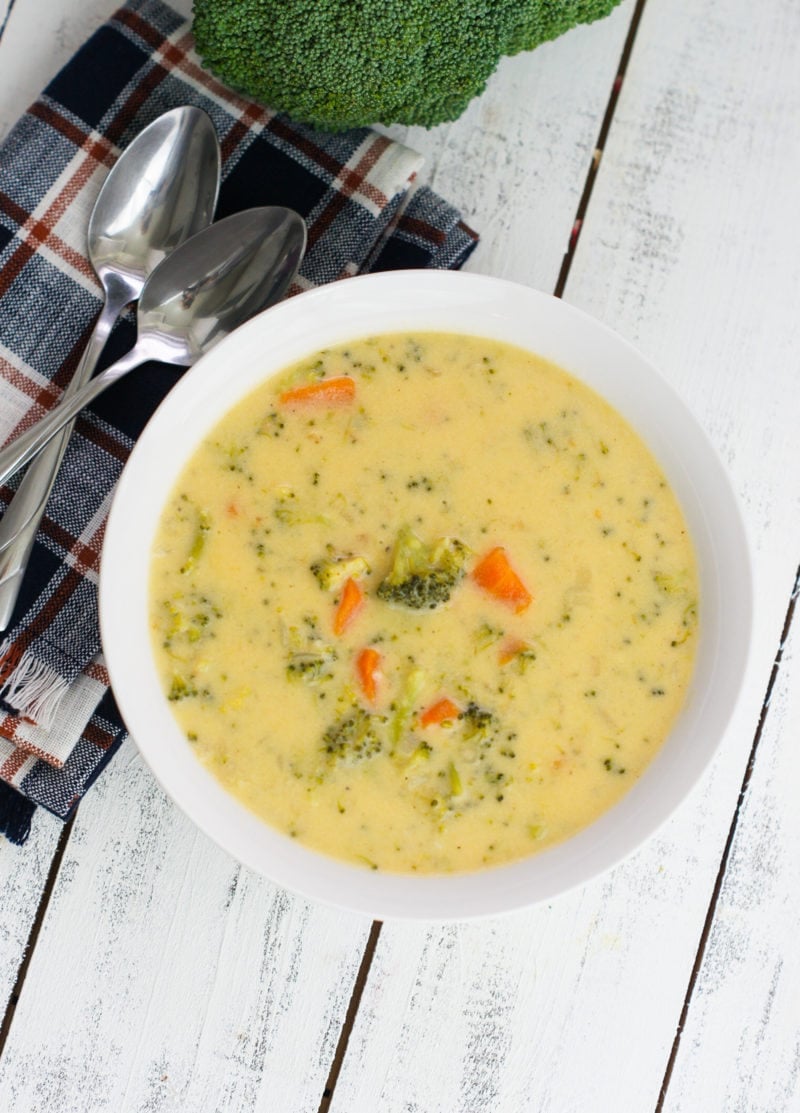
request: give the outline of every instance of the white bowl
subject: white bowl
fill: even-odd
[[[721,740],[733,710],[745,672],[752,622],[752,583],[745,531],[726,473],[703,431],[671,388],[642,356],[612,331],[556,298],[505,281],[464,273],[411,270],[354,278],[302,294],[265,312],[235,332],[200,361],[170,393],[141,436],[120,480],[105,538],[100,587],[101,629],[112,685],[122,715],[150,768],[172,799],[209,836],[247,866],[307,896],[379,918],[395,917],[456,919],[495,914],[551,898],[592,878],[631,852],[668,817],[700,777]],[[552,359],[606,397],[635,427],[651,447],[679,499],[694,540],[700,570],[701,618],[696,668],[686,705],[660,753],[620,803],[570,840],[518,862],[472,873],[446,876],[409,876],[367,871],[302,847],[250,813],[198,762],[171,713],[157,674],[148,630],[148,577],[153,536],[167,495],[201,438],[233,404],[272,374],[319,348],[369,334],[412,329],[462,332],[507,341]]]

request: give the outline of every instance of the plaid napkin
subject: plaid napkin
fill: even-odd
[[[333,136],[313,131],[229,92],[198,65],[188,22],[158,0],[131,0],[100,28],[52,82],[0,146],[0,442],[19,434],[56,402],[75,369],[100,307],[100,289],[86,255],[85,232],[97,191],[118,154],[145,125],[170,108],[191,103],[209,112],[221,140],[224,167],[218,217],[255,205],[278,204],[296,208],[309,222],[308,250],[296,288],[301,289],[371,270],[460,266],[477,241],[456,210],[430,190],[411,187],[422,159],[414,151],[364,128]],[[125,737],[101,655],[97,615],[97,581],[104,526],[114,486],[136,437],[181,370],[150,364],[103,395],[78,422],[44,518],[15,615],[0,648],[0,832],[19,844],[26,838],[36,803],[65,820]],[[131,313],[113,331],[101,366],[119,357],[135,340]],[[6,509],[17,479],[0,488],[0,507]]]

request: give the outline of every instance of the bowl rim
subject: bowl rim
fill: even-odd
[[[359,276],[304,292],[258,315],[222,341],[183,376],[152,416],[125,466],[112,503],[101,558],[99,593],[101,638],[112,686],[121,714],[144,759],[165,792],[201,831],[247,866],[303,896],[378,919],[463,920],[495,915],[552,899],[599,876],[631,854],[663,825],[697,784],[720,745],[734,713],[749,664],[753,611],[753,582],[749,541],[736,497],[717,450],[675,390],[638,350],[607,326],[563,300],[508,280],[465,272],[411,270]],[[661,750],[619,803],[570,839],[522,860],[473,872],[419,876],[370,871],[301,846],[249,812],[197,761],[171,714],[157,678],[147,622],[146,592],[153,531],[179,470],[207,430],[248,392],[297,359],[331,343],[379,332],[428,329],[507,339],[534,333],[542,345],[520,344],[549,357],[601,394],[630,421],[656,456],[684,510],[697,549],[703,614],[695,674],[687,704]],[[220,381],[219,369],[232,363],[246,368],[234,380]],[[407,325],[371,327],[375,321],[396,320]],[[463,319],[466,328],[446,324]]]

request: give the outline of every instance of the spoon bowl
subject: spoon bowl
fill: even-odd
[[[305,247],[305,225],[300,215],[279,206],[246,210],[209,227],[174,253],[170,260],[155,271],[142,292],[137,319],[141,343],[158,344],[160,360],[178,364],[190,364],[241,323],[283,297],[300,263]]]
[[[166,256],[212,221],[217,199],[220,176],[220,150],[214,127],[208,115],[198,107],[184,106],[162,114],[133,140],[112,168],[98,196],[88,225],[88,257],[104,288],[128,297],[123,306],[138,297],[145,281]]]
[[[125,356],[62,401],[45,417],[0,452],[0,483],[4,482],[48,443],[50,439],[84,407],[127,372],[150,359],[187,367],[246,320],[284,297],[302,260],[306,242],[306,224],[296,212],[282,207],[263,207],[236,213],[202,230],[166,257],[147,280],[140,296],[137,318],[139,336],[136,344]]]

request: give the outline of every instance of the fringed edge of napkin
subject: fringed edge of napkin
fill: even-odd
[[[7,638],[0,646],[0,698],[10,707],[45,729],[51,728],[60,702],[69,688],[67,681],[28,650],[20,652],[19,646]]]

